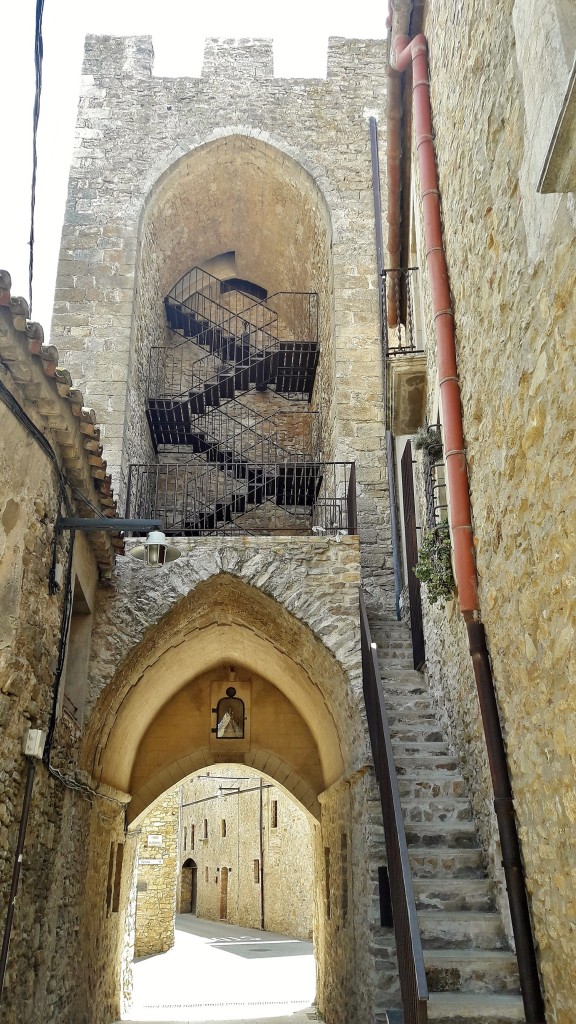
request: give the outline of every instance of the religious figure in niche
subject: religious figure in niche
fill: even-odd
[[[241,699],[236,697],[236,691],[234,687],[229,687],[226,691],[226,697],[220,699],[217,704],[216,715],[217,720],[216,733],[217,738],[235,739],[244,738],[244,703]]]

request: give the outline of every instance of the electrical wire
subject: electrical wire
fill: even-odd
[[[37,0],[36,6],[34,59],[35,63],[35,92],[33,112],[33,127],[32,146],[33,150],[32,165],[31,204],[31,214],[29,248],[29,300],[30,316],[32,312],[33,288],[34,253],[34,233],[37,173],[37,140],[40,111],[42,84],[43,45],[42,22],[43,18],[44,0]]]

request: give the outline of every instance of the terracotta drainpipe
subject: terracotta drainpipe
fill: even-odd
[[[426,37],[421,34],[411,40],[408,36],[398,36],[394,45],[397,72],[402,73],[412,62],[414,127],[418,155],[426,256],[434,313],[445,456],[450,502],[449,515],[458,598],[466,623],[482,718],[494,794],[494,806],[498,824],[526,1020],[527,1024],[544,1024],[545,1018],[513,803],[512,791],[493,678],[483,625],[479,620],[478,584],[473,541],[472,522],[456,354],[455,334],[448,273],[442,235],[439,186],[434,149]],[[389,208],[399,208],[399,173],[392,176],[388,194]]]

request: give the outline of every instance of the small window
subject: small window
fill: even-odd
[[[278,826],[278,801],[273,799],[271,803],[270,816],[270,827],[275,830]]]
[[[191,850],[195,850],[195,826],[193,823],[190,827],[190,846]]]
[[[206,841],[208,838],[208,819],[204,818],[203,833],[203,837]]]
[[[227,827],[226,820],[222,818],[221,825],[221,835],[222,837],[226,837],[227,833]]]
[[[205,868],[205,881],[208,882],[209,880],[209,869],[207,865]]]
[[[325,846],[324,853],[325,879],[325,898],[326,916],[329,920],[331,916],[331,897],[330,874],[330,849]]]
[[[185,825],[184,829],[183,842],[183,846],[185,852],[187,848],[187,828]]]
[[[72,610],[68,635],[64,677],[63,700],[63,709],[78,725],[82,725],[85,699],[92,626],[92,618],[91,611],[79,580],[76,576],[74,582]]]
[[[254,859],[253,864],[253,872],[254,882],[259,885],[260,882],[260,863],[259,859]]]
[[[348,838],[346,833],[341,833],[341,897],[342,921],[346,922],[348,915]]]

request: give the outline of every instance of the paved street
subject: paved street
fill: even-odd
[[[308,1024],[319,1019],[312,1005],[315,992],[315,971],[312,944],[267,932],[201,920],[187,913],[176,917],[176,945],[167,953],[138,960],[134,965],[134,1003],[131,1012],[123,1019],[141,1024],[153,1022],[227,1022],[237,1024]]]

